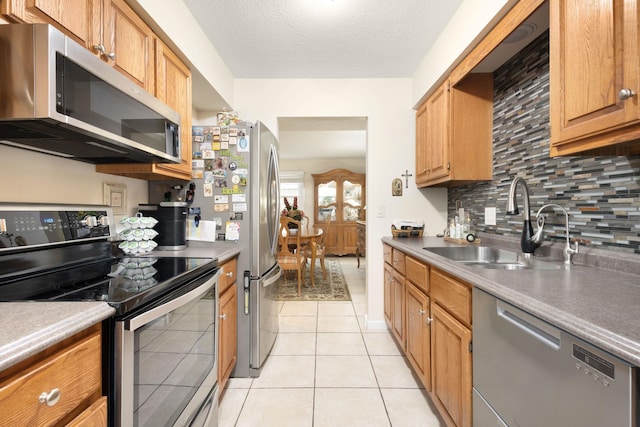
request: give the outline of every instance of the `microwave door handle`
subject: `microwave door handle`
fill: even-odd
[[[200,298],[209,291],[212,285],[214,285],[218,278],[220,271],[214,275],[214,277],[206,281],[201,285],[194,289],[168,302],[143,313],[125,322],[125,329],[129,331],[134,331],[156,319],[180,307]]]

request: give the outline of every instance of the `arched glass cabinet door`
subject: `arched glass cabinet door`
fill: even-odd
[[[316,221],[323,222],[327,220],[328,216],[331,216],[332,221],[335,220],[335,212],[337,204],[337,184],[335,180],[324,183],[318,184],[317,193],[318,200],[317,201],[318,209]]]
[[[358,183],[353,183],[346,179],[343,183],[342,195],[343,203],[343,221],[355,221],[359,219],[362,206],[362,185]]]

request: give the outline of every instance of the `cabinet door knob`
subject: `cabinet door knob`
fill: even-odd
[[[226,314],[222,314],[221,316],[220,314],[220,318],[223,320],[227,319],[226,318]]]
[[[228,277],[232,278],[233,276],[233,272],[229,272],[225,275]]]
[[[636,94],[632,89],[626,88],[622,88],[619,93],[619,99],[622,100],[626,100],[636,95]]]
[[[424,309],[420,309],[418,313],[419,313],[420,317],[421,316],[425,314],[425,310]]]
[[[49,392],[42,392],[39,396],[39,402],[42,403],[46,403],[48,407],[49,406],[53,406],[59,401],[60,397],[60,391],[58,388],[54,388]]]
[[[433,320],[431,317],[427,317],[426,319],[426,323],[429,324],[431,324]]]
[[[115,60],[115,56],[116,57],[114,52],[106,53],[106,50],[103,44],[99,44],[93,46],[94,51],[98,53],[102,56],[107,58],[111,60]]]

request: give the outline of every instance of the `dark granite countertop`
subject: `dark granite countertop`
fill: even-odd
[[[447,272],[566,331],[607,351],[636,366],[640,366],[640,327],[638,321],[638,311],[640,307],[640,275],[638,271],[640,257],[617,252],[592,250],[581,247],[581,253],[575,257],[576,265],[558,270],[493,270],[467,266],[425,250],[424,247],[457,246],[436,237],[412,238],[383,237],[382,241],[418,259]],[[488,238],[482,235],[482,245],[500,247],[520,252],[517,241]],[[542,259],[551,257],[555,260],[561,245],[547,242],[537,252],[542,254]],[[562,263],[561,254],[557,259]]]

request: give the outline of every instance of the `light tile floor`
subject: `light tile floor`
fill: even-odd
[[[365,276],[365,261],[361,259],[361,268],[357,269],[356,258],[344,257],[339,260],[352,297],[352,302],[283,302],[280,314],[280,330],[273,349],[259,378],[231,378],[220,404],[219,427],[326,427],[342,426],[347,427],[407,427],[411,426],[430,427],[444,426],[417,380],[413,375],[406,359],[399,350],[389,332],[385,330],[367,330],[364,326],[364,315],[366,311]]]

